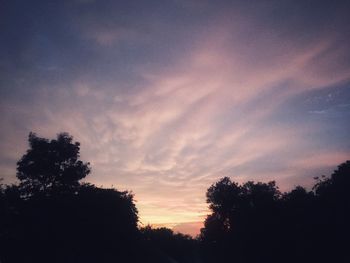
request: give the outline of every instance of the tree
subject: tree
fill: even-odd
[[[280,197],[280,193],[274,181],[266,183],[248,181],[248,182],[241,185],[232,181],[229,177],[224,177],[209,188],[206,195],[208,204],[213,214],[208,215],[204,223],[205,227],[201,231],[201,236],[205,258],[209,259],[209,262],[226,262],[228,258],[235,254],[237,262],[257,262],[258,258],[262,258],[261,262],[271,262],[271,248],[277,243],[273,238],[277,236],[276,232],[279,219],[278,209]],[[254,249],[254,253],[249,252]]]
[[[119,191],[115,189],[106,189],[97,187],[91,184],[78,182],[90,173],[90,165],[80,160],[80,143],[73,141],[73,137],[66,133],[59,133],[56,139],[49,140],[29,133],[29,148],[17,164],[17,177],[20,181],[19,185],[0,187],[0,258],[5,262],[65,262],[69,263],[110,262],[141,262],[141,253],[134,253],[136,249],[141,249],[141,240],[138,228],[138,212],[133,199],[133,194],[127,191]]]
[[[334,171],[330,177],[315,178],[318,180],[313,189],[315,192],[318,210],[318,219],[317,223],[319,231],[318,236],[319,240],[332,240],[332,242],[319,243],[320,250],[328,251],[328,259],[332,259],[333,262],[350,262],[350,256],[348,252],[348,244],[350,244],[350,164],[349,160],[337,166],[339,167]]]
[[[38,137],[36,134],[31,132],[28,139],[30,148],[17,163],[17,177],[20,181],[20,188],[24,195],[31,196],[39,193],[50,194],[57,191],[66,191],[73,192],[79,185],[79,181],[87,176],[90,172],[90,164],[80,160],[80,142],[73,142],[73,137],[66,133],[61,133],[57,135],[57,139],[50,140]]]
[[[348,251],[348,245],[350,241],[350,161],[346,161],[337,168],[330,177],[316,177],[316,183],[311,192],[300,186],[298,186],[286,193],[281,193],[274,182],[262,183],[248,182],[240,185],[232,181],[227,177],[212,185],[207,191],[207,201],[212,212],[205,220],[205,226],[201,231],[202,251],[205,262],[226,262],[233,257],[236,262],[256,263],[261,262],[280,262],[282,257],[284,262],[350,262],[350,257]]]
[[[203,233],[215,232],[217,236],[219,229],[224,232],[231,232],[244,225],[246,225],[249,219],[253,218],[252,215],[263,214],[270,215],[280,196],[280,193],[274,181],[266,183],[257,182],[257,183],[250,181],[242,185],[232,182],[230,178],[224,177],[209,188],[206,195],[209,206],[213,213],[207,219],[205,223],[206,228]],[[213,227],[213,231],[210,231],[209,226]]]
[[[171,229],[163,227],[159,228],[152,228],[149,224],[148,226],[141,228],[140,231],[143,237],[145,243],[144,244],[148,247],[150,251],[156,251],[163,256],[161,261],[159,261],[163,263],[168,262],[180,262],[184,263],[197,261],[195,259],[196,255],[195,254],[196,250],[197,242],[189,236],[179,233],[174,233]],[[154,262],[154,260],[151,261]]]
[[[344,200],[349,199],[348,188],[350,185],[350,162],[349,160],[339,165],[337,169],[333,173],[330,178],[323,176],[320,180],[317,176],[315,179],[318,180],[313,189],[317,196],[330,198],[332,197],[336,197],[340,200]]]

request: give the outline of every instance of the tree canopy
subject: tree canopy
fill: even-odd
[[[350,161],[346,161],[337,168],[330,177],[316,177],[316,183],[310,192],[299,185],[287,193],[281,193],[274,182],[263,183],[250,181],[239,185],[228,177],[223,178],[208,188],[206,195],[211,214],[207,216],[201,235],[204,257],[206,262],[227,262],[227,258],[239,262],[280,262],[282,257],[284,262],[350,262],[350,257],[347,252],[347,245],[350,241]]]
[[[30,262],[37,263],[52,262],[83,263],[106,262],[149,262],[156,263],[177,262],[181,263],[198,262],[210,263],[233,262],[241,263],[280,262],[315,262],[319,263],[338,262],[350,262],[348,247],[350,243],[350,161],[340,164],[330,177],[317,177],[314,186],[310,191],[298,185],[288,192],[281,193],[275,182],[256,182],[250,181],[240,184],[226,176],[209,187],[206,193],[206,198],[210,211],[205,221],[199,237],[195,240],[188,236],[174,232],[167,228],[138,227],[139,219],[133,193],[126,191],[119,191],[113,188],[107,189],[79,181],[91,172],[89,163],[80,160],[80,145],[67,133],[59,133],[56,139],[50,140],[29,133],[29,148],[17,164],[17,177],[21,183],[7,186],[0,184],[0,261],[5,263]]]
[[[30,133],[28,139],[30,147],[17,164],[17,177],[20,181],[20,188],[28,195],[32,195],[36,193],[51,193],[55,191],[71,191],[75,189],[79,186],[79,181],[87,176],[91,170],[88,162],[85,163],[80,160],[80,142],[73,142],[73,137],[66,133],[61,133],[57,135],[57,139],[50,140],[38,137],[35,133]]]
[[[59,133],[56,139],[49,140],[30,133],[29,138],[29,148],[17,164],[17,177],[20,181],[19,185],[2,186],[0,190],[0,260],[6,262],[85,262],[109,262],[117,260],[138,262],[138,254],[130,255],[134,246],[139,246],[138,213],[132,194],[128,191],[100,188],[88,183],[81,183],[80,180],[86,177],[91,171],[89,163],[80,160],[80,142],[73,142],[73,137],[66,133]]]

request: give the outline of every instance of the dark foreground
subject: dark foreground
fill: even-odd
[[[211,213],[205,220],[205,226],[196,240],[181,234],[175,234],[167,228],[154,229],[148,226],[143,228],[138,228],[138,214],[132,194],[111,189],[105,189],[79,182],[90,173],[90,165],[81,161],[79,155],[79,143],[74,143],[72,137],[67,134],[59,134],[56,140],[47,140],[30,133],[29,140],[30,148],[17,164],[17,176],[19,184],[8,186],[2,185],[0,193],[0,259],[2,263],[43,262],[87,263],[94,262],[201,262],[209,263],[224,262],[248,263],[283,262],[350,262],[350,161],[341,164],[330,177],[315,178],[315,184],[312,190],[308,191],[302,187],[296,187],[288,193],[281,193],[274,182],[262,183],[249,182],[240,185],[226,177],[211,186],[206,194]]]

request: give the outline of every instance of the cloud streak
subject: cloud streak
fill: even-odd
[[[350,145],[342,143],[347,136],[338,131],[349,131],[349,125],[339,121],[349,115],[349,107],[340,107],[349,96],[350,66],[346,59],[350,57],[348,49],[342,42],[349,31],[343,24],[342,15],[330,27],[312,34],[315,25],[305,26],[299,37],[294,31],[299,25],[292,19],[281,25],[270,21],[281,18],[269,15],[275,9],[282,12],[285,7],[278,4],[265,6],[259,13],[258,7],[249,9],[243,2],[234,6],[219,5],[211,11],[211,3],[184,5],[179,0],[172,8],[175,20],[171,22],[163,15],[148,16],[151,11],[145,7],[145,14],[138,18],[126,6],[108,6],[108,11],[93,1],[83,4],[82,14],[75,9],[63,11],[68,21],[80,21],[70,29],[76,36],[72,42],[63,41],[67,54],[76,55],[76,61],[70,64],[58,59],[63,64],[59,67],[53,63],[51,73],[41,80],[42,68],[23,66],[26,77],[10,91],[3,91],[7,99],[1,100],[1,160],[0,171],[8,182],[14,181],[15,163],[27,148],[25,138],[30,130],[49,138],[61,131],[69,131],[82,145],[82,157],[92,163],[93,173],[89,181],[101,185],[134,190],[142,224],[167,225],[192,234],[198,230],[206,214],[205,191],[218,177],[229,176],[240,182],[248,180],[277,180],[282,189],[288,189],[296,184],[310,185],[315,173],[326,173],[349,156]],[[333,115],[322,114],[324,119],[319,119],[317,112],[325,106],[338,109]],[[24,74],[11,69],[6,85],[14,85],[12,79]],[[111,11],[129,10],[119,21]],[[327,98],[328,94],[333,94],[332,100],[319,99],[315,105],[315,98]],[[192,22],[186,14],[197,14]],[[37,31],[49,38],[40,27]],[[31,92],[25,101],[26,90]],[[204,20],[199,13],[208,15]],[[169,11],[165,5],[160,10]],[[48,45],[48,51],[56,48]],[[338,31],[332,30],[338,24]]]

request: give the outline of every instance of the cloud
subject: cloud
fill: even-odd
[[[96,28],[88,28],[84,34],[87,39],[89,39],[93,40],[97,43],[102,46],[110,46],[121,43],[125,42],[129,42],[136,39],[139,41],[138,35],[139,36],[141,35],[139,34],[138,34],[134,31],[130,29],[123,28],[123,27],[118,28],[112,27],[114,28],[102,27],[98,27]]]
[[[274,9],[283,11],[284,6],[270,4],[261,8],[253,8],[239,2],[235,6],[220,4],[213,6],[208,2],[203,4],[193,0],[188,5],[178,1],[175,8],[161,7],[155,11],[145,8],[143,15],[128,6],[101,5],[95,10],[97,2],[86,4],[78,11],[74,8],[65,14],[68,22],[72,22],[69,33],[74,36],[58,48],[62,36],[55,38],[39,28],[39,33],[52,37],[46,50],[66,51],[67,61],[58,56],[51,59],[60,62],[60,71],[43,74],[40,68],[30,67],[7,75],[17,81],[15,87],[10,80],[7,101],[1,100],[1,172],[9,182],[14,179],[15,163],[25,151],[27,134],[32,130],[45,137],[53,137],[59,131],[69,131],[82,145],[82,159],[92,162],[93,174],[86,180],[101,185],[133,190],[143,223],[166,224],[177,230],[192,234],[199,229],[198,224],[208,212],[205,197],[205,190],[220,177],[229,176],[240,183],[249,180],[277,180],[283,189],[288,189],[298,183],[311,185],[311,177],[316,173],[326,172],[349,156],[350,150],[329,146],[337,140],[343,140],[344,136],[323,133],[319,132],[333,129],[338,123],[333,120],[325,122],[313,117],[318,110],[292,111],[290,107],[296,107],[328,88],[333,89],[349,83],[350,79],[349,51],[344,41],[344,24],[339,24],[338,30],[319,29],[323,22],[310,25],[303,20],[278,18]],[[317,109],[325,109],[323,100],[316,100]],[[293,105],[295,98],[301,98],[298,105]],[[342,128],[346,131],[350,128],[343,124]],[[329,24],[338,22],[338,18]]]

